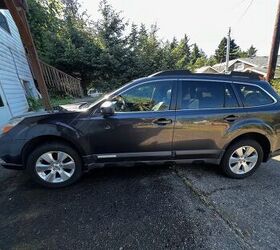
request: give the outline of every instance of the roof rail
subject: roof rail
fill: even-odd
[[[228,74],[224,73],[216,73],[218,74],[212,73],[192,73],[191,71],[185,70],[166,70],[168,71],[163,71],[155,73],[149,76],[150,77],[172,76],[207,76],[212,77],[210,76],[216,77],[241,78],[245,78],[255,80],[260,80],[260,76],[257,74],[253,72],[244,72],[232,71],[232,72]]]
[[[260,76],[256,73],[252,72],[244,72],[232,71],[229,75],[233,77],[247,78],[256,80],[260,80]]]
[[[152,77],[167,76],[180,75],[191,75],[192,73],[191,71],[185,70],[168,70],[166,71],[161,71],[153,74],[148,77]]]

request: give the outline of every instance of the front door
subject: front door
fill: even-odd
[[[171,157],[172,153],[172,145],[173,131],[175,119],[175,90],[177,81],[169,80],[158,80],[139,84],[127,90],[110,100],[115,104],[116,113],[112,116],[106,118],[101,115],[91,118],[92,130],[89,138],[92,151],[98,162],[109,161],[136,160],[152,160],[167,159]]]
[[[6,99],[5,98],[1,85],[1,82],[0,85],[0,135],[2,131],[2,127],[8,122],[11,117],[11,116]]]
[[[238,110],[239,104],[232,88],[230,82],[212,81],[184,80],[179,85],[178,109],[176,113],[176,123],[174,131],[174,150],[177,159],[183,158],[196,159],[214,159],[218,158],[222,151],[225,143],[226,133],[230,127],[234,120],[238,118]]]

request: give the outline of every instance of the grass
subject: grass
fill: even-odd
[[[280,79],[275,79],[271,81],[272,86],[273,86],[280,96]]]
[[[68,96],[64,97],[51,97],[50,100],[52,106],[55,107],[60,106],[58,105],[63,105],[70,104],[74,102],[74,98],[70,97],[66,97]]]

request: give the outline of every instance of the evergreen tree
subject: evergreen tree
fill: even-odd
[[[221,41],[216,51],[215,52],[215,58],[218,63],[225,62],[226,58],[226,52],[227,42],[227,38],[224,37]],[[230,44],[230,60],[232,60],[238,58],[240,54],[240,49],[238,45],[236,44],[234,39],[231,39]]]
[[[195,69],[203,66],[225,61],[226,49],[226,38],[223,38],[215,52],[215,56],[206,57],[205,53],[196,44],[190,45],[190,38],[186,35],[178,41],[175,37],[170,41],[162,41],[158,36],[158,28],[155,24],[148,28],[143,24],[139,26],[132,24],[128,32],[128,24],[119,12],[115,11],[111,5],[105,0],[101,0],[99,11],[102,17],[94,22],[81,7],[79,0],[28,0],[29,8],[28,20],[40,58],[46,62],[72,75],[81,79],[82,86],[85,91],[92,86],[108,91],[113,89],[133,79],[151,74],[158,71],[170,69]],[[240,50],[235,41],[231,39],[230,50],[230,59],[246,56],[255,57],[257,49],[252,46],[245,52]]]
[[[256,56],[257,50],[252,44],[249,49],[247,51],[248,57],[250,57],[251,58]]]
[[[184,37],[172,51],[172,57],[173,55],[176,61],[175,65],[175,69],[187,69],[190,62],[190,52],[189,39],[187,35],[184,36]]]
[[[200,50],[196,43],[194,43],[192,49],[190,56],[190,64],[193,65],[196,63],[197,59],[198,59],[204,56],[205,58],[205,53],[204,55],[203,51]]]

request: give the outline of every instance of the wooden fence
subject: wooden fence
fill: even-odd
[[[81,86],[80,80],[69,75],[42,61],[40,61],[41,66],[43,73],[44,79],[50,94],[63,94],[75,97],[81,97],[83,96],[83,92]]]

